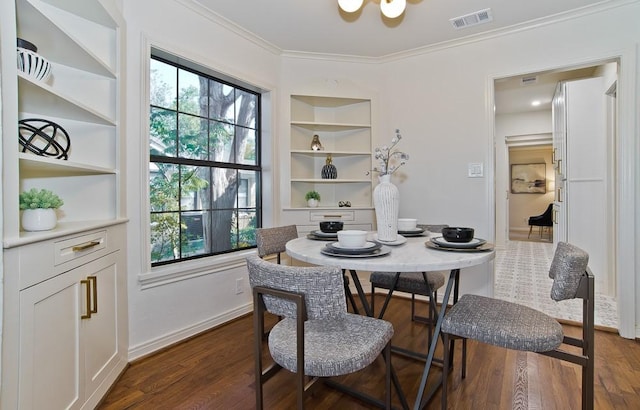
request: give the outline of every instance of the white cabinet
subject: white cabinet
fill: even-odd
[[[348,210],[348,208],[338,208],[334,209],[316,209],[312,210],[296,209],[285,209],[283,217],[287,224],[293,224],[297,225],[298,235],[303,236],[315,230],[319,229],[319,222],[324,221],[342,221],[346,229],[356,229],[369,231],[373,229],[373,223],[375,216],[373,209],[356,209]]]
[[[78,408],[95,406],[127,364],[127,317],[124,198],[122,133],[124,117],[123,90],[124,23],[117,8],[118,0],[8,0],[0,2],[0,45],[2,153],[3,279],[2,379],[0,409]],[[58,211],[58,225],[51,231],[25,232],[20,227],[19,193],[32,188],[51,190],[63,199],[64,204]],[[19,122],[31,118],[55,123],[67,132],[71,145],[66,160],[25,151],[19,139]],[[43,82],[17,69],[16,38],[21,38],[37,45],[37,54],[52,63],[51,76]],[[85,319],[87,307],[98,311]]]
[[[597,277],[599,289],[603,289],[604,279],[612,269],[613,254],[607,249],[613,238],[613,230],[607,223],[609,212],[613,211],[613,203],[608,191],[608,182],[611,169],[609,154],[612,143],[607,141],[606,124],[605,86],[602,76],[588,79],[561,82],[557,88],[553,103],[554,137],[554,161],[556,169],[556,195],[554,203],[554,242],[566,241],[582,248],[590,254],[589,265]]]
[[[4,241],[5,247],[36,240],[38,234],[21,232],[18,198],[20,192],[34,188],[52,190],[64,200],[64,204],[58,211],[58,232],[65,234],[72,230],[91,229],[97,222],[116,221],[123,217],[123,189],[120,176],[122,160],[120,143],[122,114],[121,95],[122,52],[121,48],[123,24],[121,18],[112,8],[112,1],[88,0],[77,2],[54,0],[16,0],[4,2],[0,9],[2,68],[2,88],[3,170],[4,176],[3,187]],[[63,128],[69,136],[70,148],[67,160],[32,153],[19,144],[18,120],[40,119],[53,122]],[[50,77],[45,81],[38,80],[18,70],[16,62],[16,37],[30,41],[37,46],[39,55],[51,62],[52,68]]]
[[[290,207],[283,209],[285,221],[298,224],[301,231],[317,229],[319,220],[342,220],[351,225],[371,229],[373,222],[372,189],[372,178],[370,174],[372,167],[372,99],[294,94],[290,98],[290,111],[291,115],[289,147],[289,201]],[[318,208],[308,209],[304,195],[313,189],[322,196]],[[337,171],[337,178],[331,179],[322,177],[322,169],[327,163],[328,155]],[[322,150],[315,150],[310,147],[315,134],[322,145]],[[339,207],[339,202],[350,203],[352,207]]]
[[[5,252],[5,266],[11,267],[5,290],[10,292],[9,302],[17,302],[17,307],[10,307],[11,318],[5,315],[5,345],[3,351],[3,373],[2,408],[38,409],[47,408],[94,408],[127,364],[127,326],[126,279],[123,252],[118,246],[124,241],[124,224],[74,236],[17,247]],[[8,354],[12,347],[18,347],[13,354]]]

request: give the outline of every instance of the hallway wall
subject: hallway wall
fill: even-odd
[[[517,231],[522,232],[528,232],[529,228],[528,221],[529,217],[542,214],[554,199],[555,178],[555,174],[552,162],[552,147],[550,145],[541,147],[513,147],[509,149],[509,165],[518,164],[524,164],[545,163],[546,179],[547,182],[546,193],[542,194],[520,194],[508,193],[509,198],[508,202],[509,212],[508,226],[509,232]],[[538,227],[534,227],[534,231],[537,236],[538,233]]]

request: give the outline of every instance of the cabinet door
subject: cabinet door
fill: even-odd
[[[70,271],[20,292],[20,340],[19,409],[69,409],[80,408],[83,401],[84,383],[80,370],[84,364],[81,352],[81,336],[80,323],[84,308],[85,285],[80,283],[80,277],[76,271]]]
[[[114,367],[118,365],[120,357],[118,338],[119,334],[118,309],[118,270],[122,265],[118,266],[119,251],[79,268],[82,278],[89,278],[92,296],[90,306],[93,310],[90,318],[82,321],[81,326],[82,330],[85,365],[85,386],[87,394],[87,400],[95,406],[111,383],[105,379],[114,372]]]

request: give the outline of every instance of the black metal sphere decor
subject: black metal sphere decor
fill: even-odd
[[[67,160],[69,151],[71,146],[69,135],[61,126],[52,121],[41,119],[24,119],[19,121],[19,141],[21,148],[21,152],[30,152],[40,156],[50,157]]]

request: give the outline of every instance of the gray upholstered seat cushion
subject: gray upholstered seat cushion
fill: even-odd
[[[343,375],[360,370],[373,362],[391,339],[393,335],[393,327],[389,322],[369,317],[347,313],[343,318],[327,320],[310,320],[305,322],[305,374],[311,376],[326,377]],[[269,333],[269,348],[274,361],[290,371],[297,372],[296,347],[296,321],[291,317],[278,322]]]
[[[400,274],[395,290],[429,296],[430,294],[425,284],[423,276],[421,272],[404,272]],[[376,287],[390,289],[395,278],[396,272],[373,272],[370,277],[370,282]],[[445,282],[445,273],[438,271],[426,273],[428,282],[431,287],[432,292],[443,286]]]
[[[554,350],[561,345],[563,338],[562,326],[553,318],[532,308],[501,300],[475,295],[465,294],[459,300],[447,313],[442,324],[443,332],[475,340],[494,345],[516,350],[539,352]]]

